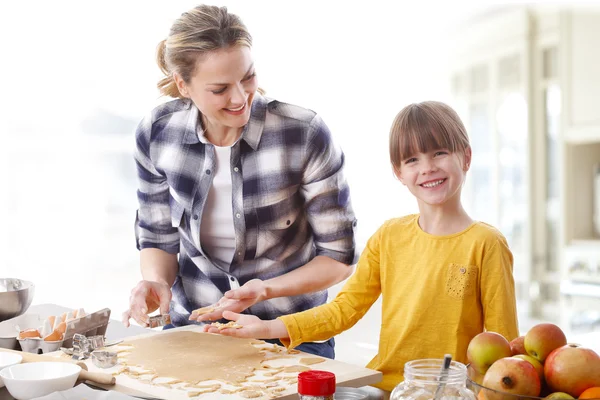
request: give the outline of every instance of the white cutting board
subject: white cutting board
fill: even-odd
[[[309,366],[313,369],[328,371],[336,374],[336,381],[339,386],[358,387],[375,384],[382,380],[381,372],[333,360],[325,359],[327,361]],[[116,386],[106,387],[105,388],[127,394],[150,397],[154,397],[167,400],[189,400],[190,398],[184,390],[173,389],[147,384],[126,375],[116,375]],[[302,352],[291,356],[294,358],[286,358],[274,360],[268,363],[275,366],[284,366],[299,365],[299,358],[316,356]],[[224,399],[241,400],[245,398],[236,394],[225,395],[218,391],[211,393],[207,393],[191,399],[208,400]],[[279,400],[298,400],[297,384],[290,384],[285,391],[281,392],[276,397],[269,397]],[[147,334],[127,338],[127,341],[143,338],[151,335],[168,333],[180,330],[188,330],[201,332],[201,328],[194,325],[161,331],[157,331]],[[98,368],[90,360],[86,360],[89,370],[99,372],[112,373],[117,371],[122,367],[118,366],[107,369]],[[270,398],[263,395],[259,400]]]

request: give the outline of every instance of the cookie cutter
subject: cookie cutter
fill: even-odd
[[[73,353],[72,358],[76,360],[82,360],[86,359],[90,357],[90,353],[99,348],[105,347],[105,339],[103,335],[98,335],[87,337],[81,334],[75,334],[73,337]]]
[[[116,352],[104,351],[96,350],[91,353],[92,362],[96,366],[100,368],[109,368],[115,366],[118,362],[118,356]]]
[[[149,316],[149,321],[148,323],[150,328],[162,327],[171,323],[171,319],[169,314],[160,314],[162,315],[158,315],[150,317]]]

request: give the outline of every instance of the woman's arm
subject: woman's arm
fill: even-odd
[[[346,279],[352,274],[353,268],[347,265],[326,256],[317,256],[303,266],[278,277],[264,281],[265,285],[265,291],[263,300],[280,297],[296,296],[301,294],[319,291],[326,289]]]
[[[161,313],[168,313],[171,296],[170,289],[174,282],[178,271],[179,234],[177,228],[172,226],[169,198],[169,187],[165,176],[158,171],[154,165],[150,153],[150,134],[152,126],[152,118],[145,118],[139,125],[136,132],[136,144],[135,159],[139,181],[138,196],[139,205],[135,225],[137,247],[140,251],[140,266],[143,280],[138,283],[131,292],[128,310],[123,313],[123,321],[126,327],[130,324],[128,319],[132,318],[142,325],[146,325],[148,321],[148,314],[160,308]]]
[[[145,248],[140,251],[140,263],[141,273],[144,280],[165,284],[169,288],[171,288],[176,278],[178,269],[178,260],[176,254],[171,254],[163,250],[156,248]]]
[[[253,304],[273,298],[294,296],[324,290],[349,277],[352,273],[353,269],[352,267],[325,256],[317,256],[305,265],[288,273],[268,280],[262,281],[258,279],[251,280],[238,289],[232,290],[225,293],[225,298],[237,300],[251,300]]]

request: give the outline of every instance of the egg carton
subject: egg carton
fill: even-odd
[[[73,337],[76,333],[87,337],[98,336],[105,336],[108,326],[111,310],[107,308],[98,311],[84,316],[80,318],[73,319],[66,322],[66,330],[64,334],[63,340],[55,341],[48,341],[41,338],[26,338],[18,340],[22,350],[26,352],[41,354],[57,351],[62,347],[69,348],[73,347]]]

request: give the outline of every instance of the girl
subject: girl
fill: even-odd
[[[242,329],[224,329],[220,331],[214,327],[204,326],[205,331],[239,337],[278,338],[290,349],[306,341],[323,340],[349,329],[364,315],[381,294],[383,298],[381,327],[378,354],[366,367],[383,372],[383,381],[375,386],[388,391],[403,380],[403,366],[408,361],[426,358],[441,358],[448,352],[458,361],[466,362],[466,351],[471,338],[485,330],[498,332],[510,340],[518,336],[512,254],[503,235],[491,225],[471,219],[461,204],[461,192],[471,160],[471,149],[465,128],[455,111],[445,104],[437,102],[423,102],[405,107],[395,118],[390,132],[390,157],[395,175],[417,199],[420,213],[389,220],[370,238],[354,272],[333,302],[306,311],[264,321],[254,316],[224,312],[223,316],[242,325]]]

